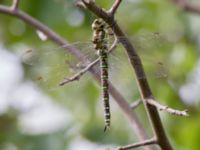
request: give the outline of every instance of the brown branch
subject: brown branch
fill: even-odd
[[[142,100],[138,99],[140,100],[137,100],[134,102],[130,104],[130,107],[133,109],[137,108],[142,102]]]
[[[21,11],[13,11],[11,8],[3,6],[0,6],[0,13],[16,17],[31,26],[38,30],[39,30],[45,34],[48,38],[49,39],[56,44],[61,46],[66,45],[69,43],[53,31],[43,24],[37,20],[33,18],[27,14]],[[134,112],[132,112],[132,110],[127,102],[124,98],[115,88],[110,82],[109,85],[109,91],[110,93],[121,109],[130,122],[130,124],[135,132],[138,138],[142,140],[147,139],[147,134],[143,126],[140,122],[138,118]],[[78,59],[82,61],[86,59],[82,53],[72,46],[68,47],[67,46],[66,50],[73,55]],[[91,72],[95,79],[99,82],[100,82],[100,77],[97,70],[91,68],[90,72]],[[152,149],[147,147],[146,150],[150,150]]]
[[[111,17],[112,15],[113,17],[116,12],[118,8],[121,3],[122,0],[116,0],[114,4],[112,6],[108,12],[109,15],[110,13]]]
[[[152,99],[148,99],[146,100],[148,103],[149,104],[156,107],[158,110],[162,111],[162,110],[174,115],[183,116],[188,116],[190,115],[186,112],[189,110],[184,110],[182,111],[170,108],[171,107],[165,106],[163,105],[159,103],[159,102]]]
[[[12,9],[15,11],[17,10],[20,2],[20,0],[13,0],[13,2],[11,8]]]
[[[82,75],[83,75],[88,71],[94,66],[98,63],[99,63],[100,59],[98,58],[92,62],[83,69],[71,77],[69,78],[67,77],[58,85],[62,86],[70,82],[77,80],[79,80]],[[118,40],[116,38],[115,40],[108,51],[109,54],[111,52],[116,48]]]
[[[145,99],[153,97],[152,93],[149,86],[142,64],[141,60],[137,53],[135,49],[129,40],[119,26],[116,21],[115,21],[113,16],[111,16],[103,10],[97,6],[94,2],[90,1],[82,0],[82,1],[87,8],[93,13],[97,16],[103,19],[106,23],[112,27],[113,31],[118,38],[121,43],[124,47],[127,53],[132,66],[135,72],[137,81],[142,99],[149,117],[149,120],[151,124],[158,143],[162,150],[172,150],[172,148],[166,135],[160,118],[157,109],[153,106],[147,103]],[[123,40],[120,40],[119,36],[120,37],[124,37]],[[141,76],[145,78],[140,78]]]
[[[194,13],[200,14],[200,6],[196,6],[192,5],[189,3],[187,2],[189,1],[183,0],[173,0],[173,1],[177,6],[186,11]]]
[[[81,77],[82,76],[87,72],[94,66],[98,63],[100,59],[98,57],[96,60],[92,62],[83,69],[71,77],[65,77],[64,80],[59,83],[59,86],[64,86],[64,85],[69,83],[80,79]]]
[[[149,139],[141,142],[136,143],[121,147],[118,148],[118,150],[126,150],[140,147],[145,146],[156,144],[157,144],[157,142],[155,138],[151,138],[153,139]]]

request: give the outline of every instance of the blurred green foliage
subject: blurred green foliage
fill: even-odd
[[[182,117],[174,116],[162,112],[161,115],[165,129],[175,150],[199,150],[200,144],[200,130],[199,97],[193,102],[186,103],[181,99],[179,91],[181,87],[187,83],[188,76],[196,66],[199,58],[199,45],[198,41],[200,30],[195,27],[195,21],[200,19],[200,14],[195,16],[191,13],[187,13],[179,9],[172,3],[166,0],[161,1],[159,0],[129,0],[123,1],[116,15],[116,19],[126,33],[130,37],[138,37],[142,40],[133,42],[136,46],[139,42],[138,51],[141,55],[148,76],[151,88],[156,98],[162,103],[178,109],[189,108],[190,117],[186,118]],[[137,139],[131,129],[129,123],[124,117],[115,102],[111,99],[112,124],[111,131],[103,134],[103,109],[100,100],[100,87],[92,77],[88,73],[77,82],[71,83],[63,87],[55,87],[60,80],[70,73],[72,75],[70,68],[66,68],[65,60],[66,54],[53,52],[51,55],[47,52],[38,49],[47,49],[57,46],[49,40],[44,42],[39,39],[34,29],[16,18],[0,14],[0,38],[3,45],[10,49],[16,50],[18,46],[32,47],[39,51],[40,57],[36,60],[41,60],[37,65],[31,66],[24,64],[25,76],[24,80],[31,79],[41,87],[45,93],[52,97],[58,104],[63,106],[73,114],[75,123],[80,125],[80,129],[71,135],[68,133],[70,129],[66,128],[53,133],[37,135],[28,135],[20,131],[17,123],[18,115],[13,115],[10,111],[0,116],[0,149],[7,150],[14,145],[18,150],[60,150],[69,149],[68,146],[73,139],[80,136],[92,142],[100,144],[123,145],[137,141]],[[87,42],[91,40],[92,31],[90,26],[95,17],[87,11],[81,10],[73,6],[73,0],[43,0],[39,1],[29,0],[30,1],[21,0],[19,7],[33,17],[39,20],[69,41],[72,42]],[[116,87],[125,97],[130,103],[139,98],[139,96],[132,69],[127,63],[127,58],[121,46],[116,53],[118,59],[112,65],[117,67],[110,76],[111,80]],[[140,106],[136,111],[147,132],[151,135],[151,130],[143,107]],[[42,78],[45,78],[45,82],[36,79],[44,69],[43,64],[48,64],[49,69]],[[153,72],[159,70],[160,65],[164,67],[163,73],[167,73],[167,77],[156,77]],[[108,9],[113,1],[102,0],[95,1],[101,6]],[[8,3],[7,1],[1,1],[2,5]],[[67,55],[71,60],[75,59]],[[120,59],[125,62],[117,61]],[[82,50],[84,52],[87,47]],[[152,66],[149,62],[152,62]]]

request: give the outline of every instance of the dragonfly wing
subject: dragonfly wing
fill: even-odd
[[[121,48],[118,48],[113,52],[109,54],[109,60],[108,58],[109,64],[110,74],[112,74],[115,76],[120,74],[124,74],[125,76],[128,72],[129,74],[130,68],[132,71],[132,67],[125,52]],[[146,76],[149,78],[163,78],[163,79],[167,77],[167,69],[165,65],[165,62],[160,59],[155,60],[154,56],[146,55],[142,54],[141,57],[144,68],[146,72]],[[120,69],[123,72],[119,73]],[[141,77],[139,78],[143,78],[145,77]],[[120,78],[116,79],[119,80],[119,79]]]
[[[135,36],[131,38],[132,43],[135,49],[141,58],[142,60],[142,62],[147,73],[147,77],[152,78],[165,78],[169,75],[167,75],[168,70],[166,66],[168,66],[167,63],[167,57],[166,57],[172,49],[173,45],[174,45],[174,41],[169,41],[167,35],[161,33],[155,32],[150,32],[142,30],[142,31],[137,32]],[[120,37],[121,40],[123,40],[123,37]]]
[[[93,50],[93,48],[92,44],[86,43],[76,42],[78,43],[74,43],[62,46],[58,48],[53,48],[37,49],[31,48],[23,52],[21,56],[21,59],[27,69],[27,71],[31,80],[35,81],[40,84],[46,88],[52,88],[57,87],[59,83],[64,77],[69,76],[74,73],[79,71],[82,66],[86,66],[87,64],[86,62],[82,62],[71,55],[66,51],[67,47],[71,46],[75,47],[80,50],[83,55],[88,58],[92,60],[93,60],[97,57],[96,53],[97,52]]]

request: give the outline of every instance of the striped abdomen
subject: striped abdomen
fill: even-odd
[[[100,58],[101,70],[101,80],[102,94],[104,105],[105,124],[104,133],[106,130],[106,129],[110,127],[110,119],[111,115],[110,114],[109,97],[108,86],[109,88],[108,81],[108,65],[107,61],[108,53],[107,55],[108,50],[107,46],[107,42],[105,39],[108,33],[105,31],[107,31],[106,26],[107,26],[105,22],[100,18],[94,21],[92,25],[93,33],[93,39],[94,47],[97,51]]]
[[[106,129],[110,127],[110,118],[111,116],[110,111],[109,98],[109,94],[108,90],[109,86],[108,81],[108,63],[107,56],[108,58],[107,50],[103,49],[101,50],[99,50],[100,63],[101,71],[101,81],[102,91],[102,95],[104,104],[104,108],[105,122],[105,126],[104,131],[105,133]]]

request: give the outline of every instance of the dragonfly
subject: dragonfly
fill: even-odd
[[[122,70],[127,67],[127,63],[123,64],[125,60],[121,59],[115,58],[115,55],[123,56],[125,54],[121,52],[120,48],[115,50],[111,52],[112,54],[108,54],[108,51],[114,49],[115,44],[118,44],[109,36],[113,36],[110,32],[108,27],[105,22],[101,19],[96,19],[92,25],[93,33],[93,37],[92,41],[81,43],[82,42],[77,42],[62,46],[58,48],[52,49],[29,49],[22,53],[22,61],[30,67],[32,79],[37,83],[44,85],[46,89],[47,88],[53,89],[59,85],[64,85],[66,80],[69,80],[70,76],[80,72],[80,70],[83,70],[94,61],[98,62],[97,59],[99,59],[100,63],[100,67],[97,65],[93,67],[100,68],[101,75],[101,79],[102,97],[104,104],[104,109],[105,123],[104,132],[110,128],[110,121],[111,117],[109,99],[109,93],[108,91],[109,87],[108,80],[110,80],[109,75],[112,77],[116,75],[116,72],[111,70],[116,66],[123,66],[118,69]],[[154,33],[150,36],[142,35],[139,39],[135,38],[133,44],[135,45],[140,44],[135,48],[145,52],[146,51],[142,49],[147,49],[151,50],[156,48],[158,49],[162,43],[160,38],[159,33]],[[155,72],[147,74],[148,77],[162,78],[166,78],[167,74],[162,61],[156,61],[154,57],[147,61],[147,65],[152,64],[157,68]],[[89,56],[89,61],[85,62],[78,60],[68,54],[64,49],[71,46],[74,46],[81,50],[88,58]],[[113,57],[114,59],[113,67],[111,66],[110,57]],[[152,55],[156,51],[150,51]],[[120,39],[124,39],[121,36]],[[150,55],[148,52],[146,55]]]
[[[104,106],[105,124],[104,133],[106,130],[106,129],[110,127],[110,119],[111,115],[110,112],[109,95],[108,88],[109,90],[108,75],[108,50],[107,41],[105,40],[107,27],[106,28],[107,24],[100,18],[95,20],[94,21],[92,25],[93,33],[93,40],[94,47],[97,51],[100,59],[101,75],[102,96],[103,98]]]

